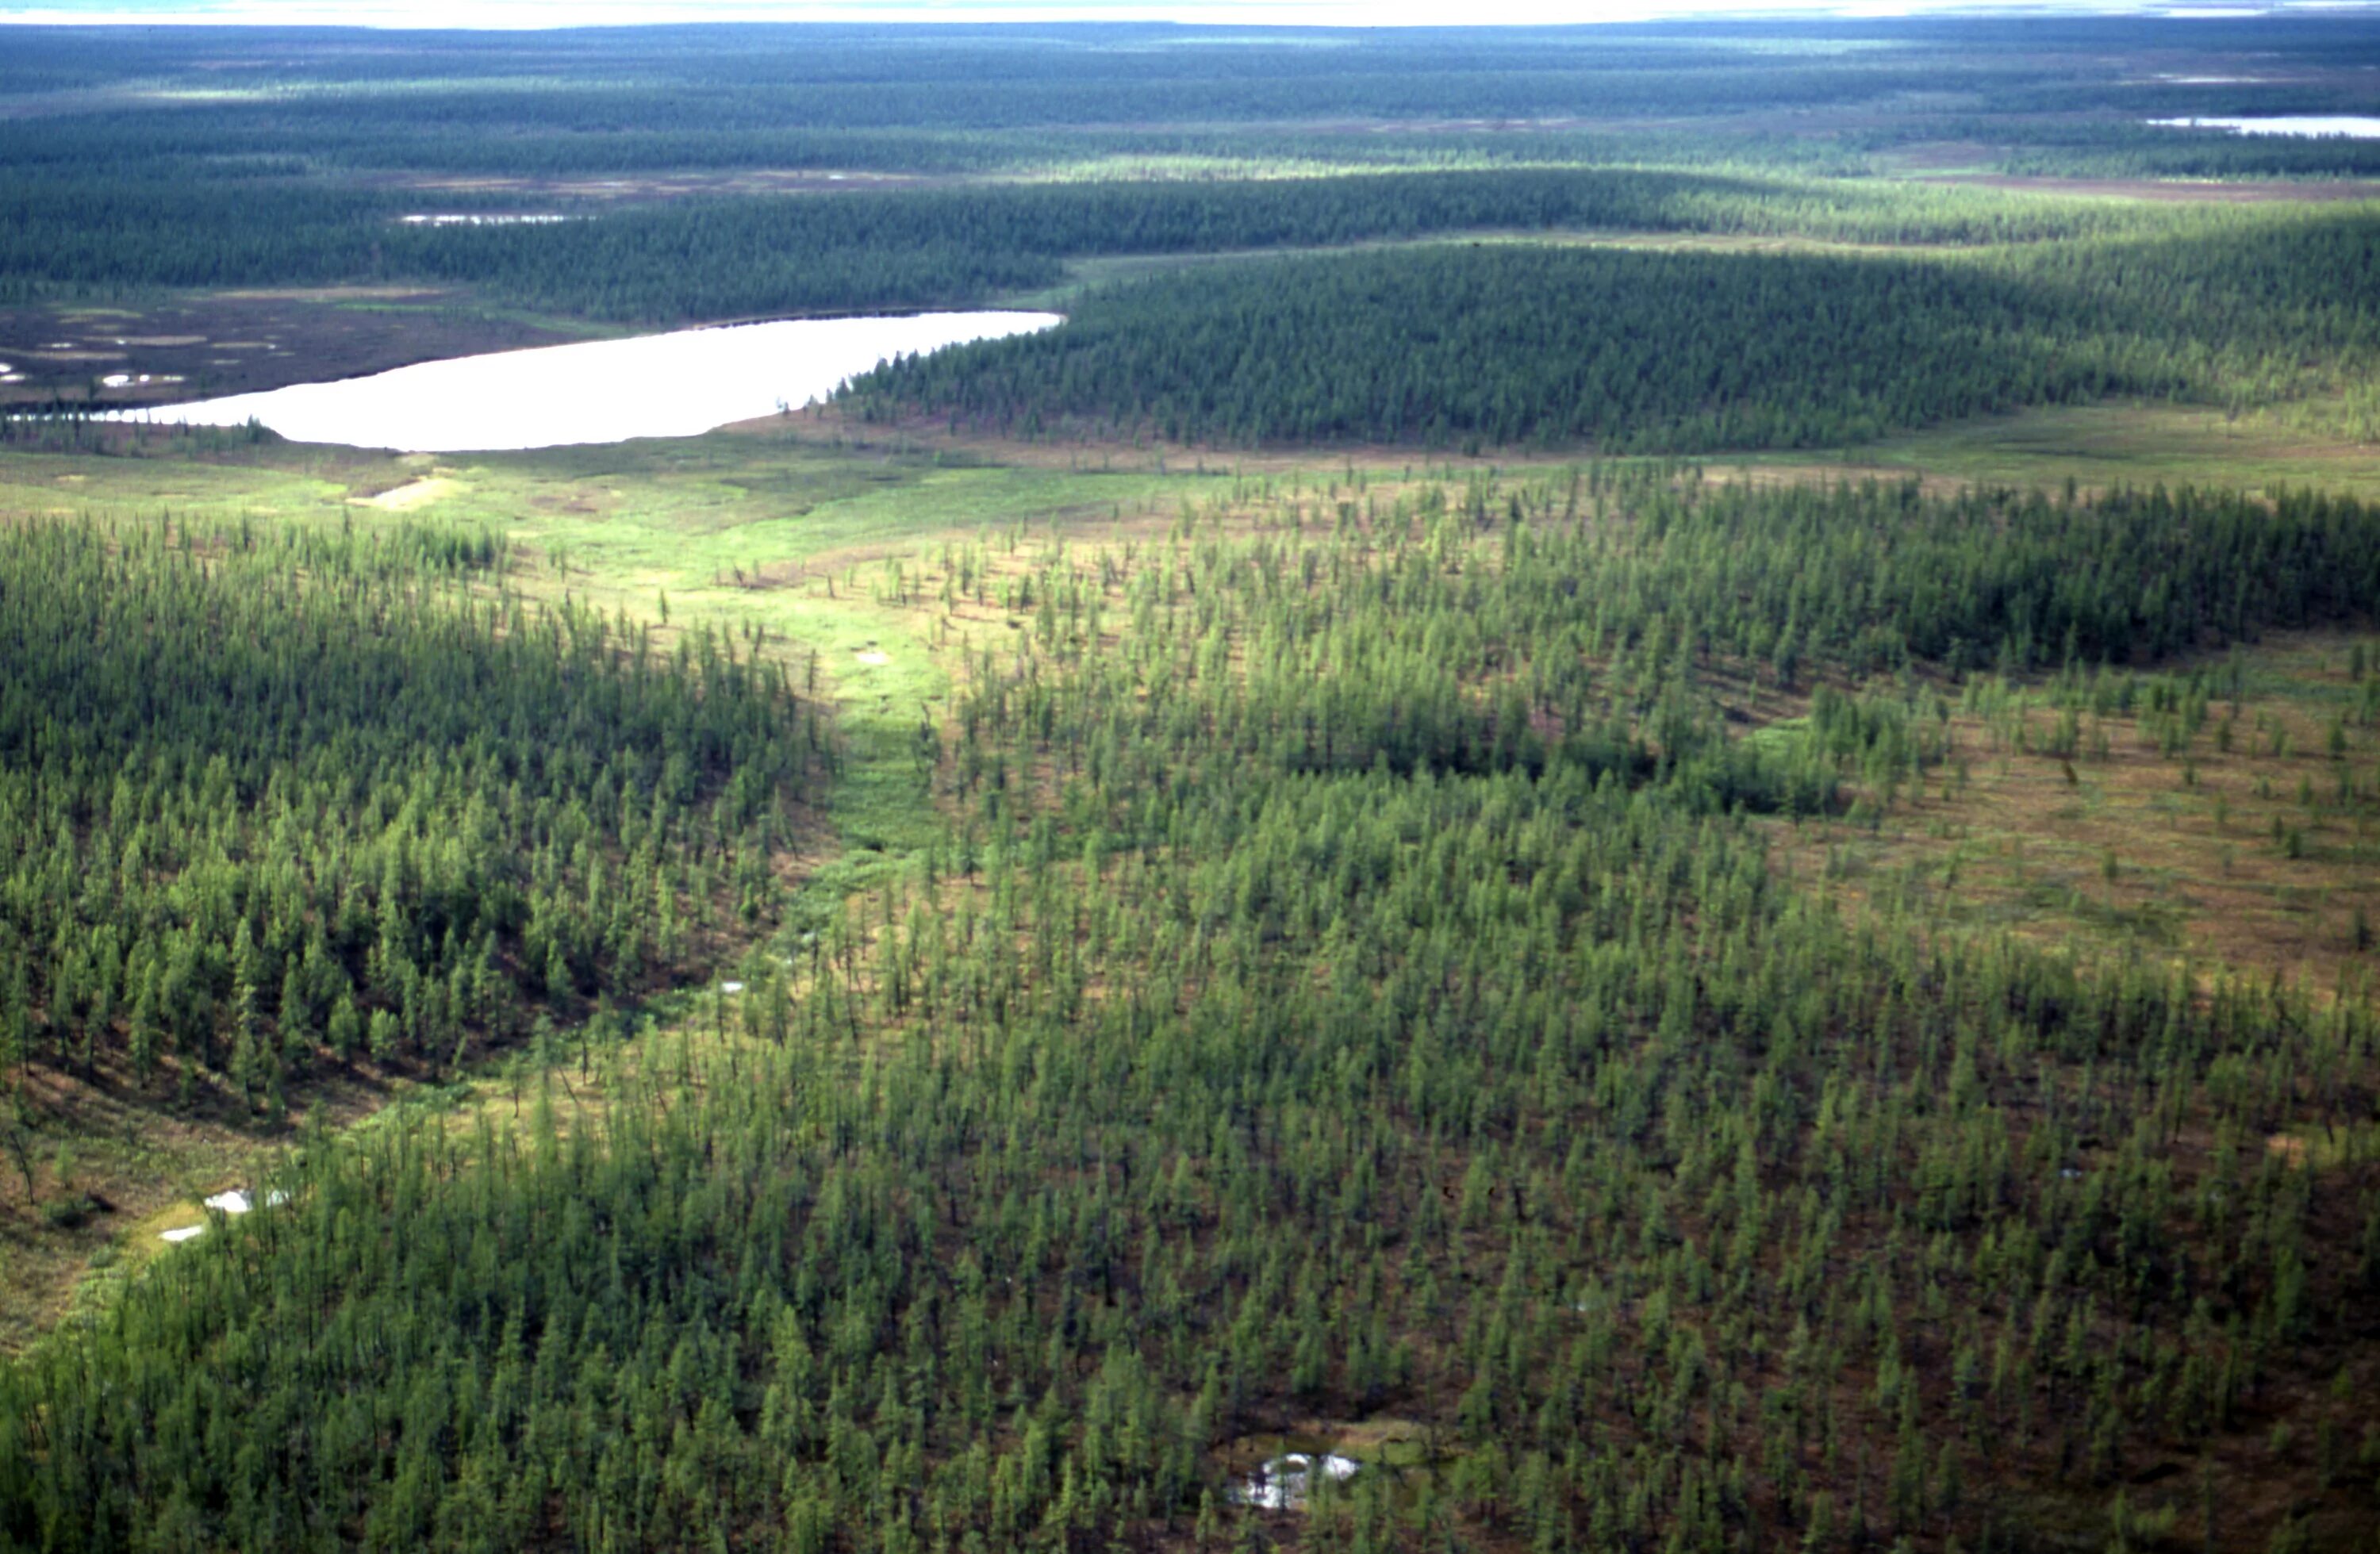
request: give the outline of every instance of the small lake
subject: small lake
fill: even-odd
[[[1061,314],[1017,311],[981,311],[765,322],[520,350],[420,363],[369,376],[121,412],[128,419],[157,423],[240,427],[252,419],[292,441],[422,452],[498,451],[686,436],[811,403],[895,355],[920,354],[965,343],[1044,330],[1062,322]]]
[[[2157,127],[2224,128],[2245,134],[2303,137],[2308,138],[2332,136],[2362,139],[2380,139],[2380,117],[2359,115],[2278,115],[2271,116],[2194,117],[2156,119],[2145,121]]]

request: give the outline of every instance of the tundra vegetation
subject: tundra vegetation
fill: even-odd
[[[1064,327],[880,370],[830,406],[681,442],[431,459],[107,424],[55,372],[0,446],[0,1546],[64,1549],[1515,1550],[2370,1550],[2380,1513],[2380,622],[2374,206],[2356,196],[2370,147],[2147,129],[2172,114],[2355,110],[2369,25],[2335,18],[1646,28],[1384,38],[1130,29],[579,34],[366,45],[341,33],[28,34],[0,67],[5,325],[135,354],[145,315],[270,304],[293,353],[333,309],[431,309],[443,327],[614,328],[764,311],[1057,299]],[[1290,1450],[1344,1459],[1295,1505],[1250,1503],[1248,1477]],[[419,212],[570,214],[558,224],[403,225]],[[190,1202],[238,1180],[256,1210],[200,1219]]]

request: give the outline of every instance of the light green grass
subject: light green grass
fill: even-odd
[[[1841,464],[1914,472],[1967,482],[2055,486],[2071,478],[2082,487],[2163,482],[2236,487],[2257,492],[2306,485],[2367,498],[2380,496],[2380,445],[2358,445],[2306,432],[2265,413],[2233,417],[2212,407],[2119,401],[1977,418],[1827,453],[1758,456],[1752,462],[1779,465]]]
[[[115,518],[487,525],[525,548],[519,583],[549,598],[569,597],[655,626],[664,640],[697,621],[735,632],[759,625],[807,689],[814,653],[819,691],[834,701],[845,765],[830,798],[834,827],[851,848],[895,855],[924,844],[934,832],[914,769],[918,720],[936,714],[951,688],[949,650],[921,636],[927,613],[882,605],[873,596],[887,558],[909,559],[940,540],[1060,525],[1103,533],[1117,516],[1172,506],[1196,474],[1055,469],[890,449],[833,447],[750,431],[697,438],[493,455],[379,455],[282,445],[260,452],[258,464],[203,464],[180,459],[0,453],[0,515],[90,515]],[[435,498],[397,512],[358,505],[351,498],[433,476],[441,481]],[[857,655],[873,650],[887,662],[865,664]]]

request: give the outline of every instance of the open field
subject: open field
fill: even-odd
[[[2372,669],[2354,674],[2354,660],[2380,666],[2380,637],[2326,634],[2276,637],[2195,668],[2221,686],[2207,727],[2186,739],[2144,708],[2108,711],[2064,717],[2048,689],[2017,693],[2006,707],[1950,711],[1943,759],[1871,819],[1806,821],[1780,831],[1780,855],[1796,880],[1857,912],[1889,896],[1889,915],[1925,922],[1939,931],[2012,934],[2052,951],[2086,957],[2130,954],[2197,972],[2301,982],[2324,994],[2368,1002],[2380,971],[2380,701]]]
[[[1889,473],[1913,473],[1942,481],[2055,488],[2070,480],[2086,490],[2124,483],[2236,487],[2268,493],[2286,487],[2311,487],[2370,497],[2380,493],[2380,445],[2298,426],[2275,412],[2229,416],[2222,410],[2158,403],[2116,403],[2032,409],[1896,434],[1825,457],[1763,455],[1752,467],[1782,470],[1828,467]],[[1722,455],[1709,460],[1713,469],[1731,467]]]

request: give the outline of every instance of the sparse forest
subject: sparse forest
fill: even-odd
[[[1406,1448],[1323,1498],[1305,1535],[1351,1550],[1477,1539],[1549,1548],[1893,1541],[2029,1548],[2028,1496],[2061,1492],[2104,1506],[2107,1536],[2233,1540],[2243,1514],[2212,1488],[2240,1450],[2333,1528],[2380,1509],[2380,1440],[2359,1408],[2380,1282],[2375,1022],[2365,997],[2064,959],[1847,922],[1781,886],[1750,808],[1882,801],[1942,760],[1925,687],[1868,698],[1824,689],[1871,662],[1926,670],[1951,628],[1982,662],[2086,665],[2116,641],[2151,658],[2355,610],[2380,562],[2380,521],[2360,505],[2301,498],[2263,523],[2233,497],[2146,493],[2090,504],[1882,490],[1762,493],[1600,468],[1550,482],[1275,493],[1254,537],[1186,511],[1167,535],[1117,549],[947,546],[904,579],[920,600],[991,605],[1019,627],[971,666],[935,780],[952,807],[948,835],[746,990],[726,1043],[607,1050],[600,1106],[543,1080],[524,1120],[314,1147],[281,1183],[292,1208],[166,1263],[108,1316],[1,1380],[0,1527],[52,1547],[1072,1548],[1124,1536],[1220,1548],[1237,1537],[1219,1448],[1297,1419],[1391,1419]],[[1800,729],[1731,739],[1724,706],[1748,678],[1822,687]],[[2342,747],[2349,813],[2380,813],[2370,696]],[[2171,537],[2170,599],[2142,600],[2128,549]],[[2299,1131],[2338,1152],[2319,1177],[2265,1146]],[[2216,740],[2204,686],[2181,694],[2182,749]],[[1812,585],[1854,553],[1890,557],[1864,588]],[[2127,1483],[2155,1467],[2176,1491],[2128,1511]],[[1714,554],[1774,585],[1740,594]]]

